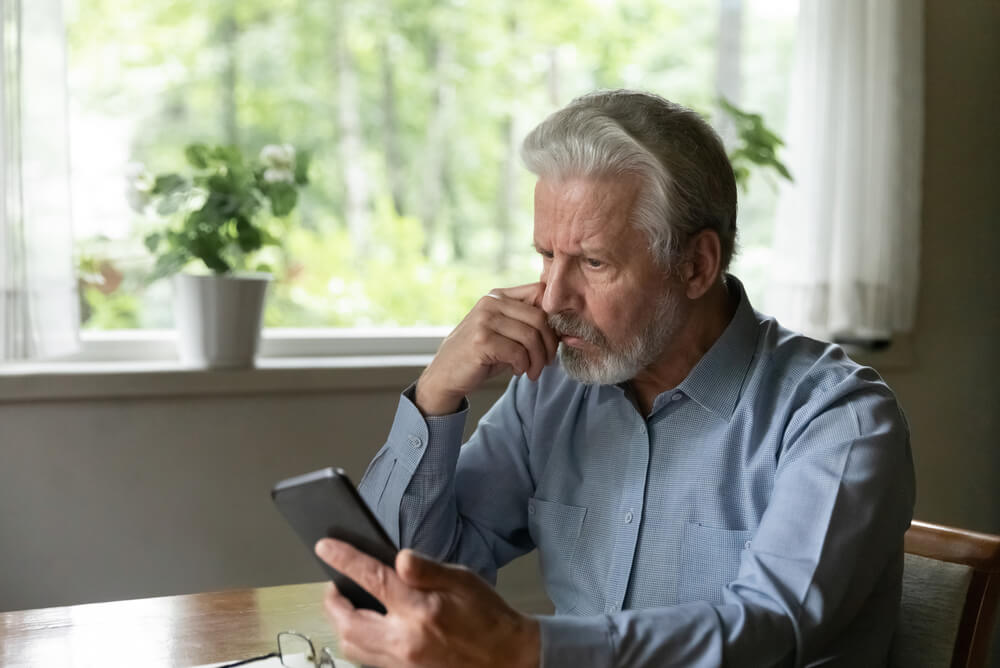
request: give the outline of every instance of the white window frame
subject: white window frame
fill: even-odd
[[[433,355],[452,327],[422,327],[377,328],[265,328],[262,333],[258,354],[259,359],[314,358],[331,357],[372,357],[410,355]],[[171,329],[147,330],[81,331],[80,336],[80,352],[52,361],[59,364],[79,362],[90,363],[113,362],[168,362],[177,360],[175,331]]]

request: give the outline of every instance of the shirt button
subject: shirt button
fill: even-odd
[[[633,515],[632,511],[628,511],[625,515],[624,519],[626,524],[631,523],[633,519]]]
[[[419,449],[423,446],[423,442],[421,438],[415,435],[410,434],[407,439],[409,445],[415,449]]]
[[[619,611],[620,607],[618,603],[612,603],[608,608],[609,612],[614,613]]]
[[[680,400],[683,396],[680,392],[673,394],[671,398],[672,401],[676,401]]]
[[[752,541],[748,540],[744,543],[744,549],[745,549],[749,550],[751,546],[751,542]]]
[[[640,425],[640,431],[642,434],[646,434],[647,432],[647,428],[645,424],[641,424],[643,425]]]
[[[535,507],[533,504],[529,504],[528,507],[528,513],[530,514],[534,514],[535,512]]]

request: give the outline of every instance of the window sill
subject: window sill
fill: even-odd
[[[213,370],[184,368],[177,361],[103,362],[75,362],[11,365],[0,370],[0,403],[103,399],[265,394],[396,389],[400,391],[416,379],[433,355],[367,355],[360,356],[261,358],[253,369]]]
[[[141,330],[81,333],[80,351],[59,359],[0,366],[0,403],[35,401],[258,394],[395,389],[402,389],[412,382],[432,358],[448,329],[437,327],[418,328],[324,329],[268,329],[263,332],[255,369],[191,369],[178,363],[173,330]]]
[[[882,350],[873,350],[857,346],[843,345],[844,349],[852,360],[860,364],[869,366],[882,373],[886,371],[902,371],[912,368],[915,364],[916,359],[912,335],[898,335],[893,338],[891,345]]]

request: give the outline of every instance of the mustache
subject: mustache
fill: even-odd
[[[565,313],[553,313],[548,316],[547,320],[549,325],[556,333],[560,335],[577,337],[591,344],[599,346],[606,346],[607,342],[606,338],[596,326],[579,317]]]

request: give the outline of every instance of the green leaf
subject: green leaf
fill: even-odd
[[[232,193],[235,189],[235,185],[228,175],[219,171],[210,175],[205,181],[205,186],[212,194],[219,193]]]
[[[204,144],[196,143],[187,146],[184,151],[187,162],[193,167],[200,169],[204,169],[208,167],[210,156],[210,148]]]
[[[270,199],[272,212],[277,217],[283,217],[289,214],[296,206],[298,194],[294,186],[288,183],[273,183],[268,189],[267,194]]]
[[[303,186],[309,184],[308,171],[312,156],[310,151],[306,150],[296,151],[296,161],[294,173],[294,180],[297,185]]]
[[[210,229],[202,229],[200,234],[188,239],[188,247],[192,255],[201,260],[213,273],[225,273],[230,271],[230,266],[222,257],[221,253],[225,243],[221,236]]]
[[[190,255],[182,249],[174,249],[156,258],[156,262],[147,282],[151,283],[160,279],[174,274],[180,271],[187,263],[190,259]]]
[[[719,97],[718,102],[725,113],[730,116],[737,128],[740,144],[731,151],[729,155],[737,182],[742,188],[746,189],[752,167],[771,168],[787,180],[792,181],[791,175],[785,165],[778,159],[777,150],[784,144],[780,137],[768,128],[760,114],[747,112],[738,108],[723,97]]]
[[[231,271],[231,266],[217,253],[211,253],[199,258],[205,263],[206,267],[216,274],[223,274]]]
[[[155,179],[151,193],[155,195],[169,195],[186,188],[187,182],[184,178],[177,174],[173,173],[158,175]]]
[[[241,217],[236,220],[237,242],[241,250],[245,253],[248,253],[260,249],[263,241],[261,231],[252,225],[249,220]]]
[[[744,166],[734,166],[734,175],[736,183],[743,189],[746,189],[750,174],[749,169]]]
[[[151,253],[156,253],[156,251],[164,237],[162,233],[157,232],[147,235],[144,239],[144,244],[147,250]]]
[[[175,230],[167,230],[166,235],[166,239],[171,249],[176,248],[183,248],[185,245],[185,236],[181,233]]]
[[[171,194],[163,197],[158,201],[155,208],[157,213],[162,216],[167,216],[177,211],[183,201],[183,197],[176,194]]]
[[[231,218],[235,211],[231,204],[231,198],[225,194],[212,192],[205,201],[202,207],[196,211],[189,217],[188,224],[195,227],[202,224],[208,225],[210,227],[218,227]]]
[[[265,245],[281,246],[283,241],[267,230],[262,228],[258,228],[261,238],[261,242],[262,246]]]
[[[241,150],[235,146],[230,146],[220,145],[212,148],[210,152],[211,157],[230,166],[238,166],[243,164],[243,156]]]

